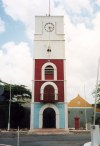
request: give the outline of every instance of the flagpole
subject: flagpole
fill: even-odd
[[[84,85],[84,90],[85,102],[85,117],[86,127],[86,131],[87,129],[87,117],[86,104],[86,96],[85,87],[85,83]]]
[[[98,95],[97,93],[98,85],[99,73],[100,60],[100,57],[98,61],[97,76],[96,87],[96,95],[95,100],[94,113],[94,118],[93,125],[95,125],[96,113],[96,103]]]
[[[49,1],[49,17],[50,15],[50,0]]]

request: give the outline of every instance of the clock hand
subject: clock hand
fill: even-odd
[[[53,30],[52,29],[52,27],[49,27],[49,31]]]

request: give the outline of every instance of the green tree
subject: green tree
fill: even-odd
[[[97,95],[97,101],[96,102],[99,107],[100,107],[100,82],[97,87],[93,93],[93,94],[96,98]]]
[[[7,102],[10,98],[10,85],[11,87],[11,99],[13,100],[17,99],[15,100],[18,101],[21,99],[23,101],[25,101],[27,99],[31,99],[31,91],[28,89],[27,88],[25,85],[19,85],[13,84],[9,84],[0,80],[0,85],[1,83],[4,88],[4,93],[2,94],[5,98],[5,99]]]
[[[97,91],[97,95],[98,99],[97,97],[97,102],[100,106],[100,82],[98,85]]]
[[[27,126],[24,125],[26,125],[26,121],[28,121],[29,121],[29,118],[27,120],[25,119],[27,110],[25,109],[23,104],[29,102],[30,102],[31,97],[31,93],[29,89],[27,89],[27,87],[23,85],[10,84],[2,81],[0,79],[0,85],[1,85],[0,87],[3,87],[4,89],[4,93],[3,91],[2,96],[0,93],[0,128],[6,128],[8,124],[9,105],[10,101],[9,103],[10,95],[10,90],[11,92],[11,103],[10,112],[11,110],[10,119],[10,127],[13,128],[17,128],[18,126],[23,127],[21,128],[27,127]],[[28,122],[28,128],[29,126],[29,122]],[[11,86],[11,91],[10,89]],[[2,93],[2,88],[1,91]],[[28,115],[30,115],[29,113]]]

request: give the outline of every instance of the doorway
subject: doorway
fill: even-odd
[[[51,102],[53,102],[55,97],[53,96],[55,96],[54,91],[54,87],[51,85],[47,85],[44,89],[44,101]]]
[[[46,108],[43,113],[43,128],[56,128],[56,114],[53,108]]]

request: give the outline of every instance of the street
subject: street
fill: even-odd
[[[25,134],[20,136],[20,146],[81,146],[85,143],[90,141],[90,133],[70,133],[72,134],[58,135],[25,135]],[[14,146],[17,146],[17,136],[16,134],[10,135],[7,134],[7,135],[4,134],[3,136],[1,133],[0,138],[0,144],[6,144]]]

